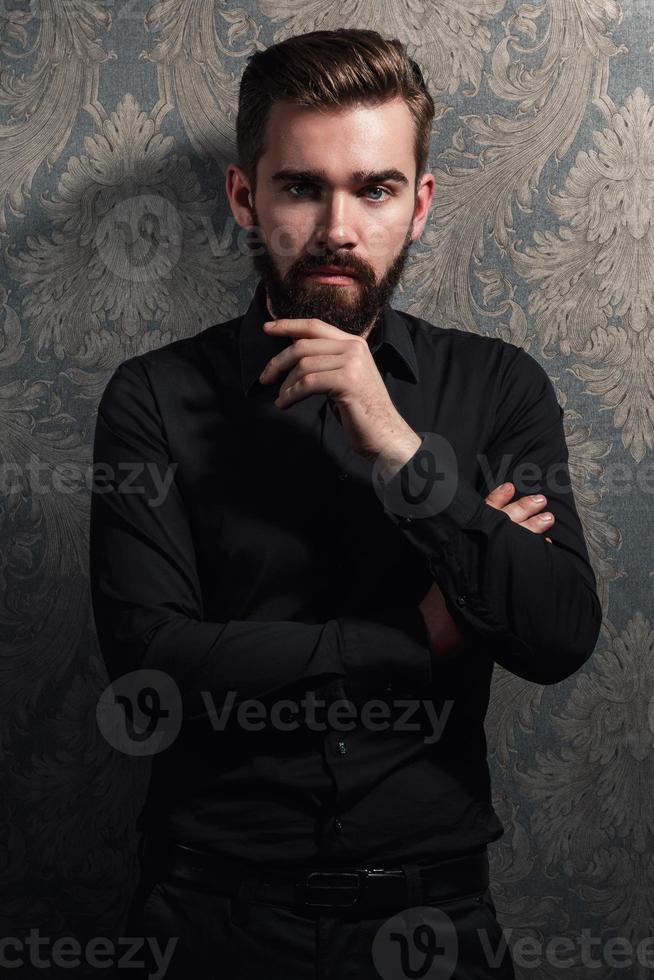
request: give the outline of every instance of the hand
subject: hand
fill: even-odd
[[[555,520],[553,515],[548,511],[543,514],[538,513],[545,505],[547,501],[545,496],[541,502],[534,501],[533,495],[524,496],[513,502],[508,504],[516,490],[511,482],[496,488],[484,499],[486,503],[507,513],[512,520],[535,533],[540,533],[545,530],[551,528]],[[550,517],[549,521],[542,520],[546,515]],[[544,539],[552,543],[550,537]]]
[[[326,393],[335,405],[335,411],[352,450],[365,458],[390,457],[400,466],[414,454],[421,443],[421,439],[402,418],[392,401],[365,339],[316,318],[300,319],[270,320],[263,325],[267,333],[290,338],[293,342],[269,361],[259,379],[264,384],[283,379],[275,405],[282,409],[315,393]]]
[[[448,610],[441,590],[437,582],[433,582],[419,606],[429,634],[432,651],[437,657],[450,659],[464,651],[465,639]],[[535,533],[540,533],[551,526],[554,521],[553,514],[549,522],[542,521],[538,512],[546,505],[546,499],[540,502],[535,502],[532,495],[526,496],[508,504],[516,489],[511,482],[504,486],[495,488],[485,499],[486,503],[507,513],[512,520]],[[546,537],[547,542],[552,543],[550,538]]]

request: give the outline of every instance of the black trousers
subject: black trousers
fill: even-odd
[[[349,910],[308,910],[305,915],[286,907],[250,902],[245,923],[234,912],[234,900],[200,885],[165,876],[156,880],[143,876],[139,882],[128,912],[124,937],[134,937],[130,977],[157,980],[305,980],[473,980],[516,980],[512,961],[489,890],[468,898],[417,906],[377,918],[366,918]]]

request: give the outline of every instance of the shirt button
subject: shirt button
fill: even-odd
[[[348,751],[347,743],[343,740],[339,740],[337,744],[338,746],[338,750],[341,755],[345,755]]]
[[[459,606],[462,606],[466,605],[467,601],[467,595],[460,595],[456,597],[456,601]]]
[[[342,829],[343,825],[342,821],[338,818],[336,818],[334,822],[335,829],[339,831]]]
[[[407,515],[399,518],[399,523],[401,527],[405,527],[409,525],[412,521],[412,519],[411,515]]]
[[[342,481],[347,479],[348,477],[348,473],[343,471],[342,471],[338,473],[338,479]]]

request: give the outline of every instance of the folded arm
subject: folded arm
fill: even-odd
[[[319,625],[287,621],[231,620],[217,623],[205,619],[193,539],[187,511],[174,475],[176,465],[172,459],[146,368],[137,357],[120,364],[108,382],[98,408],[94,442],[94,483],[92,489],[89,552],[91,597],[99,645],[111,679],[141,667],[166,671],[178,685],[187,717],[207,714],[201,691],[211,692],[214,702],[222,701],[229,692],[236,692],[235,704],[248,698],[268,696],[300,681],[315,687],[346,677],[377,690],[397,685],[403,690],[421,689],[432,680],[428,639],[419,610],[398,610],[383,622],[344,616]]]
[[[513,481],[519,495],[542,492],[556,521],[548,531],[551,542],[514,522],[507,513],[488,504],[473,485],[457,472],[452,454],[433,454],[429,438],[384,485],[385,510],[425,559],[442,592],[447,609],[468,643],[485,650],[502,666],[524,679],[544,684],[555,683],[575,673],[592,654],[601,627],[601,608],[570,481],[562,412],[547,374],[535,360],[518,348],[503,377],[492,438],[479,462],[486,469],[487,485],[498,472],[501,481]]]

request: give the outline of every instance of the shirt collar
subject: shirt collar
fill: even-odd
[[[240,356],[242,385],[246,396],[255,383],[259,384],[259,376],[265,365],[271,358],[291,343],[289,338],[266,334],[262,328],[263,323],[271,318],[266,302],[266,293],[264,281],[260,278],[249,306],[241,318],[240,339]],[[387,303],[383,308],[381,316],[374,330],[370,347],[376,361],[382,360],[397,377],[407,377],[418,384],[419,378],[418,366],[414,346],[406,323],[399,313]]]

